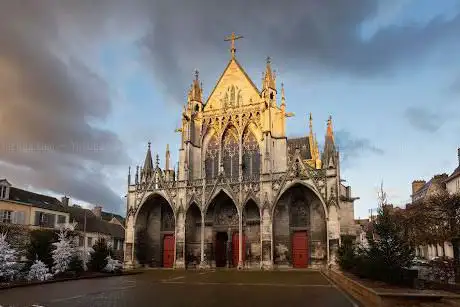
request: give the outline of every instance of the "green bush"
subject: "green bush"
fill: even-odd
[[[44,263],[49,267],[52,267],[53,263],[52,253],[53,247],[52,243],[57,240],[57,235],[55,231],[51,230],[33,230],[30,234],[30,241],[28,246],[26,256],[31,265],[36,259],[40,260]]]
[[[356,265],[357,256],[356,255],[356,250],[354,242],[354,237],[350,236],[343,236],[342,238],[340,247],[338,249],[338,262],[341,269],[345,271],[349,271],[353,270]]]
[[[111,250],[108,246],[106,240],[102,238],[99,238],[93,246],[93,250],[94,250],[91,254],[91,258],[88,265],[89,270],[93,271],[94,272],[102,272],[105,267],[107,263],[106,257],[110,255],[112,256],[113,254]]]
[[[84,272],[84,266],[83,262],[78,255],[73,255],[69,264],[69,270],[78,274],[79,273]]]

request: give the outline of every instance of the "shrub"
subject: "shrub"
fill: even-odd
[[[338,259],[338,263],[341,269],[345,271],[351,271],[356,265],[356,252],[355,248],[354,239],[352,236],[343,236],[342,239],[340,247],[338,249],[338,254],[337,252]]]
[[[432,275],[434,279],[442,282],[447,283],[452,280],[455,276],[454,263],[454,259],[452,258],[444,257],[440,257],[430,261],[429,265],[432,271]]]
[[[30,262],[30,266],[33,261],[37,259],[42,261],[47,267],[51,267],[53,264],[52,252],[53,250],[53,242],[55,242],[57,238],[56,232],[51,230],[33,230],[30,234],[30,240],[29,244],[27,248],[27,258]]]

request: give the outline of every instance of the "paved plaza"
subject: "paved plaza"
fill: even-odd
[[[347,307],[358,306],[344,293],[331,283],[318,271],[214,271],[193,271],[149,270],[142,274],[98,279],[92,279],[64,282],[5,290],[0,290],[0,307],[13,306],[17,307],[28,306],[61,307],[105,306],[130,307],[153,306],[198,306],[202,307],[213,306],[223,307],[230,306],[284,306]]]

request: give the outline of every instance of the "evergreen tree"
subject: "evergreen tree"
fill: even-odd
[[[378,197],[380,201],[377,216],[373,223],[373,235],[368,236],[369,245],[367,249],[360,249],[358,269],[364,276],[392,283],[398,283],[402,281],[404,269],[410,267],[414,258],[414,252],[409,243],[405,238],[403,225],[401,225],[395,215],[393,206],[387,204],[385,193],[382,186]]]
[[[103,238],[99,238],[93,246],[93,251],[91,254],[91,258],[88,266],[91,271],[96,272],[102,272],[107,265],[107,257],[112,254],[110,249],[109,248],[105,239]]]
[[[10,247],[10,246],[6,239],[6,233],[2,233],[0,236],[0,281],[12,281],[19,272],[19,265],[17,262],[17,255],[16,250]]]

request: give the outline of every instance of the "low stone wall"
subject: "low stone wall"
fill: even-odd
[[[452,305],[453,300],[458,300],[460,296],[442,292],[424,291],[415,291],[411,289],[406,289],[402,288],[398,289],[373,289],[365,286],[359,282],[348,277],[338,270],[334,269],[329,269],[322,272],[335,283],[339,287],[345,291],[365,307],[373,307],[418,306],[460,306],[455,303]],[[450,300],[448,305],[447,299]]]
[[[340,272],[334,269],[329,269],[322,272],[328,277],[342,289],[344,290],[355,299],[365,306],[370,306],[374,307],[383,306],[381,297],[377,293],[377,292],[371,289],[366,287],[359,283],[347,277]]]

